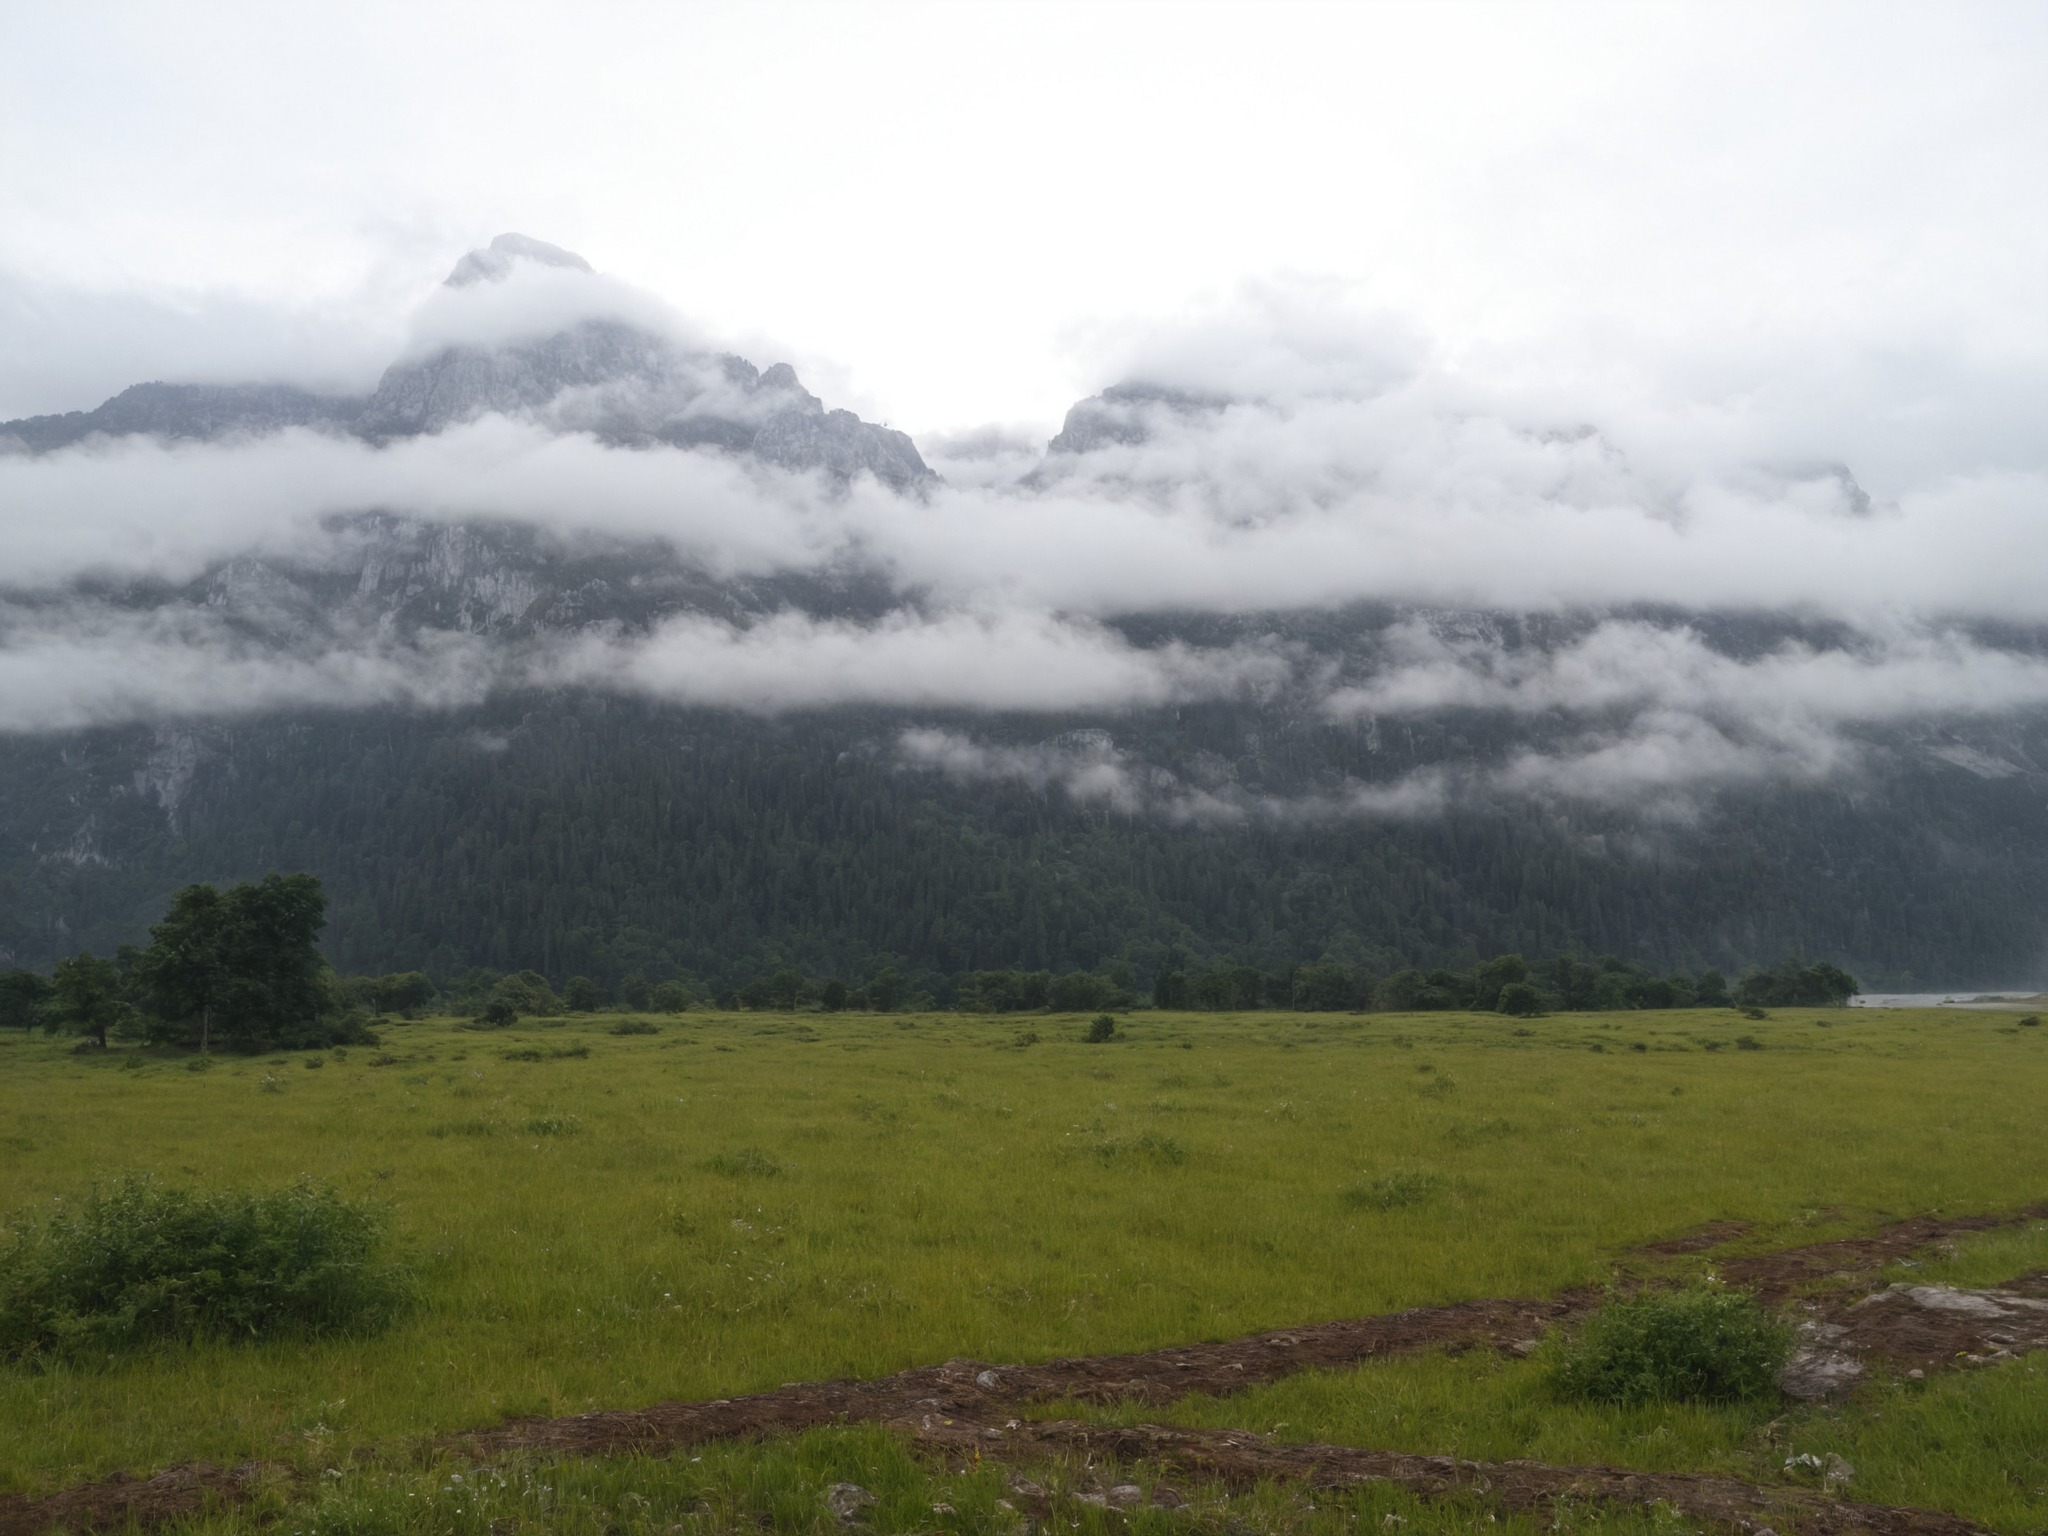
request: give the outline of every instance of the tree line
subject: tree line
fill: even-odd
[[[557,986],[540,971],[496,972],[474,967],[438,981],[419,971],[340,977],[318,952],[327,901],[317,878],[300,872],[220,888],[198,883],[178,892],[144,947],[122,946],[110,960],[85,951],[58,961],[48,977],[23,967],[0,973],[0,1024],[73,1032],[102,1047],[118,1032],[208,1050],[322,1046],[365,1035],[366,1021],[438,1007],[499,1023],[607,1009],[677,1013],[700,1005],[768,1011],[951,1011],[986,1014],[1119,1011],[1144,1006],[1174,1010],[1422,1011],[1459,1009],[1532,1016],[1552,1011],[1599,1011],[1721,1006],[1840,1006],[1858,989],[1855,979],[1835,964],[1794,959],[1744,973],[1732,986],[1717,970],[1659,975],[1615,956],[1588,962],[1566,952],[1534,965],[1518,954],[1499,955],[1469,968],[1404,968],[1385,975],[1333,961],[1270,970],[1230,961],[1184,970],[1175,954],[1146,984],[1126,962],[1095,970],[974,970],[948,975],[882,966],[857,983],[780,967],[720,991],[688,975],[655,982],[634,971],[613,988],[578,973]]]
[[[85,950],[57,961],[47,977],[23,967],[0,973],[0,1023],[81,1035],[85,1045],[104,1048],[117,1033],[206,1051],[320,1047],[365,1038],[362,1015],[317,948],[327,901],[315,876],[273,874],[223,890],[198,883],[178,891],[145,946],[122,945],[110,959]]]

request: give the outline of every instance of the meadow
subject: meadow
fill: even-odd
[[[131,1047],[84,1055],[43,1037],[0,1041],[0,1217],[30,1215],[130,1169],[201,1187],[268,1187],[308,1174],[383,1207],[423,1298],[410,1316],[377,1336],[251,1345],[207,1344],[41,1370],[0,1367],[0,1490],[41,1491],[121,1469],[266,1457],[319,1470],[509,1417],[722,1396],[820,1377],[875,1375],[960,1355],[1002,1362],[1135,1349],[1472,1297],[1543,1294],[1606,1278],[1629,1250],[1719,1219],[1754,1223],[1741,1244],[1758,1250],[1859,1230],[1918,1211],[2010,1211],[2048,1196],[2040,1123],[2048,1092],[2048,1032],[1991,1012],[1785,1009],[1756,1021],[1727,1010],[1513,1019],[1490,1015],[1130,1014],[1110,1043],[1085,1044],[1086,1018],[719,1014],[629,1020],[609,1013],[481,1031],[449,1018],[382,1025],[383,1045],[309,1055],[198,1058]],[[1875,1383],[1846,1406],[1775,1414],[1748,1408],[1563,1409],[1544,1401],[1536,1363],[1488,1356],[1401,1359],[1143,1415],[1390,1448],[1771,1473],[1788,1447],[1840,1446],[1859,1467],[1858,1497],[1941,1504],[2013,1532],[2048,1529],[2048,1384],[2037,1358],[1924,1383]],[[2048,1233],[2038,1224],[1979,1238],[1917,1272],[1981,1283],[2048,1266]],[[663,1475],[686,1483],[724,1465],[743,1481],[777,1458],[893,1457],[867,1430],[782,1447],[731,1449]]]

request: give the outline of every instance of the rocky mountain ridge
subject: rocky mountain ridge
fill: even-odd
[[[0,452],[47,453],[91,440],[135,435],[208,442],[298,428],[351,435],[375,443],[443,431],[495,413],[534,421],[554,431],[588,431],[609,444],[706,448],[747,455],[794,472],[818,472],[842,484],[863,473],[902,491],[934,478],[909,436],[826,405],[803,388],[786,362],[762,370],[739,356],[698,351],[638,323],[589,317],[541,336],[500,345],[452,344],[393,362],[367,397],[327,395],[280,384],[145,383],[132,386],[93,409],[0,422]],[[488,248],[465,255],[445,282],[452,289],[505,280],[521,261],[589,273],[583,258],[522,236],[501,234]]]

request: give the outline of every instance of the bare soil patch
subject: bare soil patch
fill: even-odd
[[[1142,1426],[1121,1429],[1062,1421],[992,1427],[925,1420],[904,1426],[924,1443],[1007,1461],[1042,1462],[1055,1453],[1154,1465],[1188,1477],[1240,1485],[1282,1481],[1332,1490],[1383,1482],[1424,1498],[1466,1497],[1517,1513],[1553,1514],[1562,1503],[1591,1503],[1643,1509],[1665,1504],[1691,1520],[1742,1533],[1795,1528],[1804,1536],[1967,1536],[1982,1529],[1968,1520],[1940,1512],[1854,1502],[1803,1489],[1757,1486],[1729,1478],[1517,1461],[1487,1463],[1324,1445],[1287,1445],[1241,1431],[1195,1431]]]

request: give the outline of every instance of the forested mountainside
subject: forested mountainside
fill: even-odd
[[[1470,391],[1372,354],[1335,366],[1322,338],[1290,395],[1264,353],[1262,394],[1135,378],[1076,404],[1050,443],[934,450],[812,397],[786,363],[758,369],[545,243],[507,235],[460,260],[373,391],[355,396],[270,384],[139,384],[92,410],[0,423],[0,489],[14,513],[0,576],[0,964],[134,943],[181,885],[306,870],[329,892],[328,955],[345,972],[506,970],[731,984],[779,967],[854,979],[885,963],[930,979],[976,970],[1342,963],[1378,974],[1508,953],[1611,955],[1655,969],[1740,971],[1803,951],[1884,987],[2030,983],[2048,966],[2048,627],[1938,591],[1926,616],[1841,574],[1870,550],[1917,574],[1931,517],[1879,508],[1841,463],[1748,459],[1700,468]],[[1974,536],[1966,504],[1939,526]]]
[[[904,751],[905,716],[850,710],[773,721],[587,695],[511,698],[448,715],[391,710],[269,718],[230,725],[124,728],[0,744],[0,946],[21,962],[140,939],[177,886],[291,869],[318,874],[331,898],[326,953],[346,972],[534,968],[554,977],[693,974],[721,987],[785,964],[810,974],[864,976],[885,960],[914,975],[1007,967],[1060,970],[1126,960],[1140,976],[1227,958],[1274,968],[1331,957],[1381,973],[1508,952],[1617,954],[1659,970],[1742,967],[1791,952],[1837,957],[1870,986],[1946,985],[2033,973],[2048,882],[2048,820],[2037,775],[1982,776],[1899,742],[1881,780],[1725,796],[1691,825],[1588,810],[1468,806],[1416,819],[1177,821],[1025,782],[961,782]],[[1205,766],[1251,792],[1280,794],[1343,769],[1391,781],[1431,758],[1506,750],[1474,742],[1483,720],[1380,736],[1213,704],[1128,718],[1108,734],[1083,722],[1007,721],[998,734],[1051,757]],[[991,735],[987,720],[917,717],[916,726]]]

